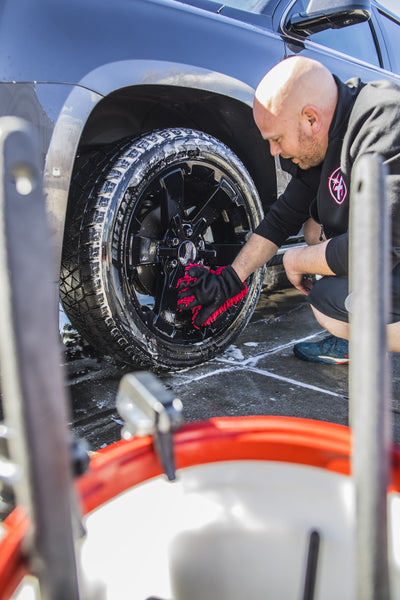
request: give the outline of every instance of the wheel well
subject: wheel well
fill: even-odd
[[[91,147],[111,143],[128,136],[135,136],[154,129],[173,127],[189,127],[206,132],[218,138],[233,150],[246,166],[258,190],[260,196],[266,209],[276,197],[276,184],[275,163],[269,153],[266,143],[262,138],[253,120],[251,108],[242,102],[221,94],[195,89],[172,86],[144,85],[119,90],[104,98],[93,110],[86,124],[81,137],[79,148],[80,152]]]

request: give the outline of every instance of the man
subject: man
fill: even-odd
[[[256,90],[253,111],[255,121],[264,139],[269,141],[271,155],[280,157],[281,167],[293,176],[285,191],[278,199],[230,266],[213,272],[201,266],[188,267],[185,276],[178,284],[178,309],[192,310],[194,326],[207,326],[224,310],[241,299],[247,292],[245,280],[253,271],[266,263],[289,236],[296,234],[303,224],[307,246],[286,250],[283,261],[289,282],[306,295],[317,321],[331,334],[321,341],[313,343],[299,343],[294,346],[295,355],[307,361],[341,364],[349,362],[348,349],[349,328],[346,298],[348,294],[348,236],[349,196],[352,167],[358,157],[367,153],[378,153],[383,156],[389,171],[389,197],[392,221],[393,305],[391,318],[387,329],[389,350],[400,352],[400,88],[387,80],[365,84],[356,79],[343,83],[318,62],[304,57],[291,57],[281,62],[265,75]],[[312,284],[308,275],[322,275],[321,279]]]

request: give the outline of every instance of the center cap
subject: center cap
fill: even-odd
[[[180,244],[178,251],[178,257],[181,264],[185,266],[189,263],[196,261],[197,253],[196,248],[192,241],[186,240]]]

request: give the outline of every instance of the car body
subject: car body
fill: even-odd
[[[364,80],[389,78],[400,83],[399,18],[377,1],[274,0],[219,3],[213,0],[57,0],[2,0],[0,16],[0,116],[12,115],[25,118],[39,133],[44,189],[54,249],[63,306],[72,323],[100,353],[113,355],[119,361],[156,369],[180,368],[210,359],[232,342],[246,324],[256,304],[263,279],[262,270],[250,277],[248,298],[205,331],[194,330],[187,318],[176,314],[176,283],[189,261],[197,260],[211,267],[228,264],[277,196],[277,166],[252,119],[253,92],[268,68],[293,53],[318,59],[343,80],[356,76]]]

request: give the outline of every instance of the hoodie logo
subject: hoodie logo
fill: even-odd
[[[342,204],[347,196],[347,187],[339,167],[335,170],[334,170],[328,180],[328,185],[330,194],[337,204]]]

